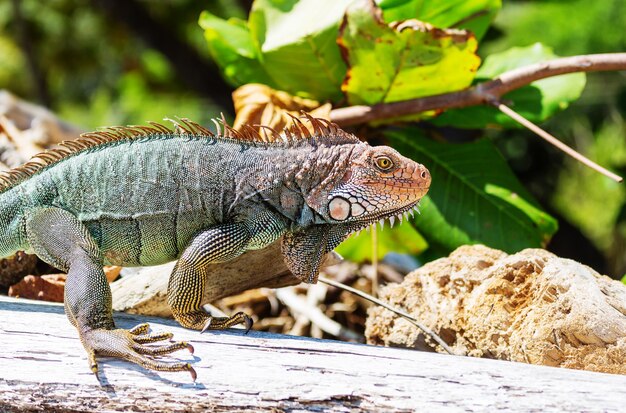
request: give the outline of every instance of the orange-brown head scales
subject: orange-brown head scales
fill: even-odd
[[[318,152],[315,169],[318,173],[308,175],[311,180],[311,186],[307,188],[304,173],[296,173],[296,182],[300,188],[308,189],[305,193],[306,208],[315,211],[315,214],[300,213],[300,216],[315,216],[315,222],[293,226],[283,237],[282,250],[285,263],[291,272],[302,281],[309,283],[316,282],[323,257],[352,233],[357,232],[379,221],[389,219],[392,225],[396,217],[402,219],[403,215],[413,211],[428,190],[431,182],[430,174],[426,167],[401,155],[393,149],[386,146],[372,147],[362,141],[325,148]],[[303,165],[302,171],[312,170],[307,165]]]
[[[328,216],[335,222],[363,223],[360,227],[365,227],[377,221],[388,218],[393,222],[396,216],[402,219],[402,214],[412,211],[417,205],[420,200],[428,191],[431,181],[430,173],[425,166],[403,156],[393,149],[386,146],[372,147],[368,145],[363,145],[361,150],[352,152],[349,169],[333,189],[327,194],[327,206]]]

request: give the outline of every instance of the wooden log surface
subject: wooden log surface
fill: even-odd
[[[335,411],[460,411],[623,412],[626,407],[626,376],[613,375],[489,360],[254,332],[244,335],[241,329],[201,334],[181,328],[172,320],[116,313],[117,326],[126,328],[148,321],[154,329],[173,331],[175,339],[192,341],[196,351],[194,355],[182,351],[173,355],[179,359],[191,361],[199,377],[194,384],[187,373],[156,373],[121,360],[100,357],[100,380],[90,372],[84,351],[73,328],[66,319],[62,305],[0,297],[0,411],[38,411],[55,412],[78,411],[197,411],[212,410]]]

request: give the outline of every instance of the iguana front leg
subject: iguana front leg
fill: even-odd
[[[253,236],[249,227],[243,223],[234,223],[232,224],[223,224],[203,231],[194,238],[179,259],[170,277],[168,288],[168,302],[175,318],[183,327],[199,330],[214,329],[224,329],[240,323],[245,323],[247,330],[251,327],[252,321],[245,313],[238,313],[231,317],[213,317],[202,309],[202,300],[209,271],[210,264],[229,261],[243,253]]]
[[[145,344],[171,338],[172,333],[148,334],[148,324],[143,324],[130,330],[116,329],[112,315],[112,304],[111,291],[102,268],[103,261],[100,250],[84,225],[71,213],[59,208],[41,208],[27,212],[26,225],[26,232],[29,243],[34,251],[42,260],[68,273],[65,288],[65,310],[70,321],[77,329],[82,343],[87,352],[91,369],[97,375],[98,369],[95,355],[101,355],[121,358],[135,363],[149,369],[161,371],[189,371],[195,381],[196,373],[189,363],[168,363],[153,360],[145,355],[156,356],[166,354],[187,347],[192,353],[194,348],[184,342],[175,342],[159,346],[146,346]]]
[[[207,329],[224,329],[243,322],[248,330],[253,322],[248,315],[240,312],[231,317],[212,317],[202,309],[202,301],[207,279],[209,275],[211,264],[230,261],[248,250],[264,248],[274,242],[286,231],[286,219],[266,210],[256,214],[245,221],[236,223],[221,224],[208,229],[195,236],[183,253],[176,265],[170,277],[168,288],[168,302],[176,320],[184,327],[203,331]]]

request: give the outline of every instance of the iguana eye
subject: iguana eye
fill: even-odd
[[[390,158],[385,156],[382,156],[375,159],[375,165],[382,171],[387,171],[390,169],[394,166],[393,162]]]

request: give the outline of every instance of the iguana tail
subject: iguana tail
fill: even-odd
[[[0,193],[0,258],[8,257],[21,250],[26,250],[28,247],[22,225],[24,213],[22,198],[14,190],[9,190],[4,192]]]

